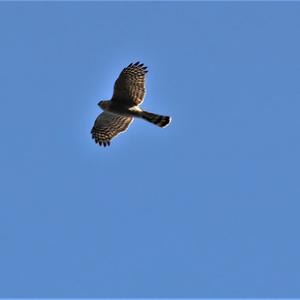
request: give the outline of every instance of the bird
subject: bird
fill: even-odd
[[[139,118],[145,120],[162,128],[170,124],[171,120],[171,117],[157,114],[143,110],[140,106],[144,100],[146,91],[145,84],[145,78],[148,71],[146,66],[138,61],[135,63],[131,63],[122,70],[114,85],[113,95],[110,100],[102,100],[97,104],[103,111],[96,119],[91,130],[92,137],[97,144],[105,147],[111,145],[111,140],[119,134],[126,131],[135,118]]]

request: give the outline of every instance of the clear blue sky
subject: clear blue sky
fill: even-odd
[[[45,3],[1,2],[0,7],[0,75],[1,79],[0,218],[0,297],[9,297],[300,297],[300,218],[300,3],[240,2],[216,3],[127,3],[67,2]],[[137,59],[148,66],[147,95],[143,107],[154,112],[172,115],[173,121],[169,127],[161,129],[140,120],[135,121],[126,134],[120,135],[109,148],[100,148],[91,139],[90,130],[99,111],[97,101],[111,98],[113,84],[122,68]]]

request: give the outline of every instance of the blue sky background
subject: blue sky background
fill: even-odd
[[[0,65],[1,89],[0,131],[1,135],[0,168],[0,297],[7,297],[296,297],[300,297],[300,262],[299,217],[300,203],[300,3],[267,2],[157,3],[38,2],[1,2],[0,7]],[[114,139],[110,148],[100,148],[91,139],[90,130],[99,112],[97,101],[111,98],[113,84],[123,67],[139,59],[149,67],[147,83],[148,92],[143,107],[148,110],[173,116],[173,122],[167,129],[161,129],[137,119],[127,132]]]

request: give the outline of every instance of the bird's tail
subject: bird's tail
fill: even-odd
[[[140,116],[147,121],[152,123],[162,128],[168,126],[171,121],[171,117],[167,116],[164,116],[152,113],[146,111],[142,111],[144,112],[141,112]]]

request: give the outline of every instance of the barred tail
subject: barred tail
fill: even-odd
[[[148,112],[144,111],[141,113],[141,117],[149,122],[150,122],[162,128],[167,126],[171,121],[171,117],[167,116],[164,116]]]

